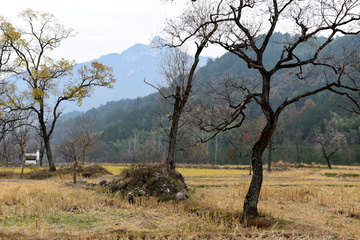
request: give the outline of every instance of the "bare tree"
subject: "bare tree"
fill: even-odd
[[[103,141],[99,141],[95,146],[95,148],[91,148],[90,155],[90,160],[93,161],[96,159],[99,162],[106,162],[108,159],[108,145]]]
[[[5,166],[8,167],[9,163],[10,157],[16,154],[16,143],[9,133],[5,135],[4,135],[2,139],[0,147],[1,149],[1,155],[5,160]]]
[[[334,104],[348,111],[356,114],[360,114],[360,91],[355,91],[352,89],[360,89],[360,60],[359,55],[360,45],[353,42],[359,42],[359,37],[358,35],[352,40],[354,41],[349,41],[341,44],[340,48],[342,59],[342,61],[346,63],[342,65],[346,65],[346,71],[341,71],[341,76],[343,79],[348,81],[348,85],[343,87],[347,90],[343,91],[333,91],[339,95],[346,96],[345,98],[335,98]],[[339,62],[338,65],[341,65]]]
[[[91,148],[87,148],[84,155],[82,159],[83,159],[82,163],[84,164],[84,161],[93,162],[96,160],[100,161],[106,161],[107,155],[107,144],[104,142],[100,140],[101,141],[97,141]]]
[[[125,141],[123,145],[122,156],[126,159],[126,163],[127,162],[137,163],[140,162],[140,145],[139,134],[136,128],[133,131],[133,136],[132,138],[128,138],[126,142]]]
[[[317,128],[315,131],[314,141],[316,145],[315,145],[317,150],[321,152],[322,156],[326,159],[329,169],[333,169],[330,163],[330,159],[334,154],[347,145],[347,135],[344,133],[338,132],[334,127],[334,120],[330,120],[327,125],[324,133],[321,132],[320,128]]]
[[[26,160],[26,152],[27,144],[31,136],[31,131],[33,128],[34,117],[30,111],[22,111],[22,116],[23,114],[22,120],[18,120],[20,121],[20,125],[12,128],[15,129],[11,131],[11,134],[13,138],[17,143],[20,146],[21,150],[22,159],[21,164],[22,168],[21,173],[21,179],[23,178],[23,174]]]
[[[284,130],[282,129],[277,129],[271,139],[269,143],[267,148],[268,150],[268,172],[271,172],[272,158],[272,151],[276,150],[279,146],[280,142],[283,140],[283,136]]]
[[[143,160],[143,162],[152,163],[160,162],[163,158],[163,150],[164,146],[159,138],[156,134],[152,133],[145,141],[140,147],[140,155]]]
[[[214,148],[215,152],[214,154],[215,166],[217,163],[218,153],[221,146],[222,142],[223,139],[218,139],[220,138],[219,135],[216,135],[214,143]],[[223,164],[223,158],[222,160],[222,166]]]
[[[22,119],[19,114],[19,112],[3,112],[0,117],[0,141],[10,132],[12,131],[21,125],[19,122],[19,120],[23,120]]]
[[[74,160],[73,179],[73,183],[76,184],[76,170],[79,162],[84,153],[87,148],[93,145],[100,139],[101,135],[94,134],[94,132],[97,122],[96,116],[90,118],[83,116],[79,116],[76,120],[74,125],[70,126],[67,131],[68,137],[62,139],[60,143],[57,147],[58,151],[64,155]]]
[[[249,152],[246,148],[245,143],[244,133],[241,128],[236,128],[232,131],[228,132],[228,133],[226,136],[227,141],[229,142],[232,147],[236,152],[235,156],[239,159],[239,165],[242,165],[243,163],[242,159],[249,156]]]
[[[205,34],[195,40],[196,51],[193,59],[176,47],[173,43],[168,43],[160,42],[160,46],[165,47],[170,47],[159,67],[159,68],[164,80],[164,88],[155,87],[164,99],[168,100],[173,107],[169,120],[171,120],[171,127],[169,133],[169,141],[168,154],[166,160],[167,168],[172,171],[175,171],[175,159],[176,141],[180,120],[184,111],[192,90],[195,75],[199,61],[200,54],[207,45],[210,37],[217,30],[217,24],[214,24],[211,28],[207,30]],[[193,19],[187,18],[183,18],[180,24],[189,24]]]
[[[303,142],[302,138],[304,134],[303,129],[304,131],[304,127],[303,126],[299,126],[295,131],[293,138],[293,141],[295,145],[297,160],[298,163],[300,163],[300,158],[302,153],[304,149],[301,145]]]
[[[208,42],[222,47],[245,61],[249,69],[253,69],[253,78],[242,79],[232,86],[233,92],[227,91],[222,92],[223,99],[227,101],[234,110],[226,121],[199,121],[200,128],[209,131],[225,131],[235,127],[240,127],[246,116],[249,105],[257,105],[266,119],[260,137],[253,146],[251,161],[254,173],[244,203],[244,217],[249,218],[259,217],[258,208],[259,196],[263,180],[262,154],[268,145],[275,130],[281,112],[288,106],[302,99],[326,90],[341,95],[349,97],[348,92],[358,93],[359,89],[356,84],[350,84],[348,80],[344,78],[349,70],[348,52],[343,53],[332,53],[326,50],[337,34],[354,35],[359,33],[359,0],[350,0],[328,1],[320,0],[267,0],[263,1],[245,0],[232,0],[210,1],[199,0],[194,3],[189,3],[189,8],[184,11],[177,21],[169,20],[165,28],[167,35],[174,46],[180,46],[192,40],[207,36],[209,29],[216,25],[216,32],[210,36]],[[270,104],[270,96],[273,80],[279,72],[287,71],[296,79],[290,79],[308,87],[291,99],[287,98],[283,99],[278,107]],[[273,59],[272,64],[266,62],[264,56],[275,30],[286,29],[291,33],[282,40],[275,42],[282,50],[277,59]],[[296,50],[305,46],[308,54],[298,54]],[[324,81],[317,79],[319,70],[322,70]],[[183,19],[192,19],[184,23]],[[327,36],[320,39],[319,36]]]

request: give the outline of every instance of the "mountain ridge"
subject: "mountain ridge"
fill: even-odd
[[[161,61],[162,50],[153,48],[151,43],[148,45],[137,43],[132,46],[121,53],[111,53],[101,56],[97,59],[78,64],[77,67],[84,65],[89,65],[91,62],[96,61],[113,68],[113,74],[117,81],[114,85],[113,89],[105,88],[96,88],[90,98],[85,98],[80,107],[77,106],[72,102],[64,104],[66,108],[64,111],[65,113],[73,111],[86,111],[92,108],[105,104],[110,101],[115,101],[123,99],[134,99],[138,97],[144,97],[156,91],[150,86],[144,83],[143,79],[147,79],[148,81],[153,83],[160,80],[161,76],[157,70],[157,64],[160,59]],[[200,57],[199,67],[206,65],[208,59],[214,59],[211,57]],[[152,42],[159,37],[155,37],[151,42]]]
[[[97,130],[104,134],[103,143],[106,147],[107,155],[103,158],[110,162],[120,162],[125,161],[126,151],[136,137],[140,144],[144,144],[150,136],[160,137],[165,136],[156,120],[167,117],[160,112],[162,106],[157,94],[152,94],[134,99],[124,99],[117,101],[110,101],[100,107],[89,109],[84,116],[98,115],[99,119],[99,125]],[[279,117],[278,129],[284,133],[283,148],[290,153],[292,149],[290,145],[295,138],[300,139],[305,148],[301,161],[309,164],[323,160],[317,158],[311,139],[316,128],[324,129],[327,122],[336,116],[338,129],[347,133],[351,136],[352,142],[350,148],[355,159],[360,159],[360,132],[359,128],[360,116],[355,116],[334,104],[334,96],[328,91],[301,100],[286,108]],[[198,70],[199,80],[193,87],[200,89],[202,85],[211,83],[213,87],[221,87],[222,76],[249,77],[252,73],[242,59],[231,53],[227,53],[214,60],[209,60],[206,65]],[[271,105],[275,108],[287,98],[291,98],[308,89],[308,84],[293,81],[297,77],[284,71],[277,74],[272,81],[272,89],[270,95]],[[73,112],[71,117],[68,113],[61,116],[67,120],[60,119],[57,128],[58,135],[53,136],[53,145],[61,139],[60,135],[73,121],[80,112]],[[270,41],[270,50],[265,57],[271,67],[273,60],[277,60],[282,48],[276,45],[277,41]],[[223,158],[226,163],[235,164],[226,160],[226,149],[232,148],[231,144],[226,143],[226,138],[233,138],[242,134],[233,134],[222,138],[223,149],[219,153],[218,159]],[[351,41],[360,41],[360,35],[353,38],[337,38],[328,48],[328,52],[335,52],[339,47],[339,43]],[[333,164],[348,163],[350,154],[344,148],[342,153],[333,158]],[[209,151],[209,162],[215,162],[214,141],[210,140],[206,146],[210,146]],[[284,160],[278,150],[273,156],[274,161]],[[307,52],[305,48],[301,48],[297,56],[304,56]],[[250,164],[250,157],[241,159],[242,164]],[[177,161],[189,161],[179,154]],[[295,117],[290,117],[290,113],[294,108],[296,112]],[[313,75],[317,81],[312,84],[321,83],[317,75]],[[252,108],[254,112],[259,110],[249,104],[248,109]],[[285,35],[276,34],[276,40]],[[198,154],[194,157],[194,163],[198,161]],[[295,136],[301,130],[302,137]],[[200,97],[205,100],[212,95]],[[183,135],[186,142],[190,139]],[[221,134],[230,134],[230,132]]]

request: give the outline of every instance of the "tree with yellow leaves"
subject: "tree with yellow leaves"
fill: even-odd
[[[12,64],[11,58],[12,50],[11,52],[10,42],[8,38],[4,35],[0,35],[0,142],[6,137],[6,134],[14,130],[14,126],[17,127],[19,126],[14,123],[21,119],[17,113],[9,112],[6,106],[8,101],[7,97],[7,93],[15,86],[7,80],[8,76],[15,71],[16,65]],[[4,24],[4,18],[0,16],[0,24]]]
[[[3,114],[2,107],[4,106],[5,100],[4,101],[5,90],[7,87],[7,83],[5,79],[7,75],[6,73],[9,72],[8,64],[10,57],[11,53],[9,43],[5,37],[4,36],[0,36],[0,118]],[[1,21],[2,23],[3,19],[0,15],[0,23]]]
[[[44,55],[58,47],[62,41],[75,35],[74,30],[59,23],[53,14],[26,9],[20,13],[20,17],[26,23],[26,30],[15,29],[7,20],[2,19],[0,24],[2,36],[8,43],[16,58],[15,63],[21,68],[16,72],[17,79],[26,83],[27,89],[11,94],[9,104],[13,109],[28,110],[35,112],[39,123],[39,132],[44,141],[45,147],[50,169],[50,171],[56,171],[50,147],[50,138],[53,132],[57,120],[62,112],[60,106],[63,101],[74,101],[80,106],[84,98],[90,96],[96,86],[112,87],[112,85],[115,81],[111,68],[97,62],[93,62],[90,66],[84,66],[79,69],[75,76],[72,71],[76,63],[73,61],[63,59],[56,60]]]

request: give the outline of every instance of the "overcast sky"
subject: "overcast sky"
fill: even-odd
[[[178,16],[184,7],[187,0],[179,0],[171,2],[162,0],[104,0],[98,1],[90,0],[86,1],[72,0],[53,1],[45,0],[17,0],[15,1],[4,1],[1,3],[0,14],[8,19],[15,25],[21,21],[17,16],[21,11],[27,8],[37,11],[45,11],[53,14],[58,18],[59,22],[74,29],[78,34],[73,38],[66,39],[59,48],[52,53],[52,57],[74,60],[78,63],[91,60],[110,53],[120,53],[130,47],[137,43],[149,44],[152,38],[161,34],[160,29],[163,25],[165,18],[170,17]],[[223,50],[217,49],[209,49],[202,55],[217,57],[223,55]]]

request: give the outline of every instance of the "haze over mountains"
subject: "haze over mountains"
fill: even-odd
[[[101,155],[98,159],[102,158],[109,162],[122,162],[141,161],[137,158],[130,159],[129,150],[133,151],[134,141],[139,149],[151,149],[148,144],[153,143],[156,139],[160,142],[166,143],[166,135],[156,119],[164,119],[165,126],[171,122],[162,110],[163,108],[157,94],[147,94],[143,97],[136,98],[142,87],[148,87],[142,82],[144,77],[139,69],[140,74],[134,81],[135,91],[129,93],[122,91],[127,86],[134,87],[129,83],[124,83],[123,78],[119,78],[117,85],[119,94],[116,101],[100,102],[98,98],[94,97],[98,102],[84,113],[85,118],[89,118],[94,115],[98,116],[99,122],[96,130],[105,135],[102,139]],[[324,129],[329,121],[335,120],[337,129],[351,136],[351,143],[338,154],[332,157],[333,164],[360,164],[360,115],[354,115],[335,104],[334,100],[340,101],[340,98],[328,90],[301,100],[286,108],[279,117],[278,126],[278,134],[282,136],[281,150],[273,153],[272,157],[274,161],[284,161],[284,151],[286,155],[286,161],[304,162],[308,164],[317,163],[325,160],[320,158],[314,147],[313,137],[316,129]],[[253,79],[252,76],[256,76],[253,69],[249,69],[244,61],[235,55],[229,52],[216,59],[207,61],[205,66],[199,69],[198,75],[199,77],[192,87],[199,88],[207,83],[220,90],[224,87],[222,80],[231,76]],[[244,135],[236,130],[224,132],[219,136],[218,143],[215,138],[204,145],[208,149],[203,162],[214,163],[219,159],[223,159],[225,164],[229,163],[234,164],[250,164],[250,159],[247,150],[250,145],[242,142]],[[291,72],[279,71],[271,81],[272,89],[270,95],[271,105],[275,108],[284,102],[284,101],[318,86],[323,83],[322,75],[318,72],[312,72],[312,83],[310,87],[306,81],[300,81]],[[135,75],[138,68],[130,68],[133,62],[138,63],[138,66],[147,66],[151,64],[150,60],[156,58],[147,53],[142,56],[132,54],[126,55],[135,49],[142,46],[138,44],[121,54],[122,65],[114,68],[114,74],[122,70],[130,76]],[[60,142],[68,127],[75,123],[77,114],[82,116],[82,112],[69,112],[62,115],[57,123],[56,128],[52,141],[53,146]],[[264,59],[269,67],[274,66],[276,60],[280,58],[283,47],[279,43],[286,35],[276,32],[269,43],[269,51],[265,54]],[[348,46],[349,41],[360,42],[360,36],[338,37],[328,46],[327,52],[331,53],[338,52],[341,46]],[[202,161],[196,151],[185,153],[179,151],[177,162],[198,163]],[[235,161],[226,159],[227,150],[234,147],[229,141],[237,141],[244,157]],[[181,137],[184,145],[188,147],[192,140],[191,131],[185,131]],[[295,154],[295,140],[304,147],[301,157]],[[202,91],[193,91],[204,100],[212,100],[214,96],[208,95]],[[306,58],[308,51],[305,45],[297,51],[297,56]],[[114,66],[118,64],[111,59],[112,53],[102,58],[110,61],[102,63]],[[260,112],[256,105],[248,105],[248,110],[255,114]],[[255,118],[250,115],[247,120],[251,127]],[[124,99],[126,95],[132,93],[135,99]],[[155,63],[154,68],[152,72],[156,73]],[[136,50],[132,53],[142,53]],[[323,41],[320,37],[317,41]],[[124,79],[128,79],[125,74]],[[150,77],[146,77],[150,82]],[[154,91],[150,88],[150,93]],[[250,131],[245,127],[245,131]]]
[[[146,45],[137,43],[120,54],[118,53],[111,53],[85,63],[79,64],[77,68],[84,64],[89,65],[92,61],[97,61],[108,66],[113,68],[113,73],[117,81],[113,89],[103,88],[96,88],[91,98],[84,99],[81,107],[76,106],[74,102],[65,103],[66,108],[63,112],[80,111],[85,111],[97,106],[105,104],[110,101],[116,101],[122,99],[133,99],[138,97],[142,97],[155,92],[154,88],[144,83],[145,77],[148,82],[155,83],[161,80],[157,65],[160,60],[162,55],[166,49],[161,50],[152,48],[152,44]],[[212,57],[200,57],[199,67],[206,65],[207,60]]]

